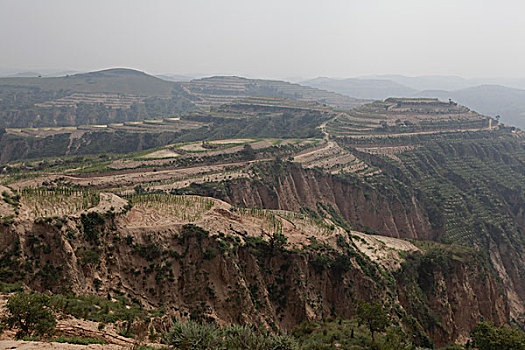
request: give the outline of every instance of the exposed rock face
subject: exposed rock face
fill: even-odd
[[[469,338],[469,330],[473,328],[480,319],[490,319],[497,323],[505,323],[509,316],[509,306],[507,297],[502,291],[502,286],[488,266],[487,262],[468,254],[463,255],[461,261],[454,259],[448,261],[442,260],[439,256],[429,253],[413,264],[405,264],[403,269],[396,274],[400,302],[410,314],[414,315],[421,323],[438,345],[443,345],[452,340],[463,342]],[[420,298],[428,301],[427,307],[422,303]]]
[[[134,208],[126,214],[110,215],[101,220],[95,213],[89,220],[72,217],[60,221],[44,223],[21,221],[1,228],[1,268],[5,280],[21,280],[38,291],[73,292],[79,294],[124,295],[149,307],[164,307],[179,318],[213,319],[221,323],[261,323],[269,328],[289,330],[304,320],[338,316],[347,318],[354,316],[356,300],[382,301],[391,314],[415,334],[424,339],[423,331],[428,331],[437,345],[466,336],[480,315],[497,323],[508,321],[505,295],[498,293],[499,285],[494,275],[475,259],[455,260],[446,255],[447,269],[432,256],[428,257],[406,241],[382,241],[380,236],[370,236],[360,233],[350,234],[337,227],[330,233],[320,235],[302,248],[301,240],[292,231],[301,224],[289,218],[281,220],[291,228],[283,228],[283,234],[289,234],[292,245],[287,246],[275,237],[260,231],[260,225],[239,224],[242,218],[225,204],[218,204],[194,225],[164,222],[161,214],[152,211],[139,212]],[[165,224],[140,226],[133,223],[138,214],[145,224],[151,219]],[[396,264],[378,266],[379,256],[397,260]],[[414,259],[403,263],[399,250]],[[86,236],[87,231],[96,233],[96,238]]]
[[[433,229],[423,206],[413,195],[408,194],[404,197],[400,197],[388,190],[381,191],[356,182],[344,181],[340,178],[311,170],[302,169],[291,165],[285,172],[275,172],[276,176],[269,182],[242,180],[228,184],[224,192],[216,195],[233,204],[239,204],[249,207],[254,207],[289,210],[298,212],[305,208],[315,211],[319,210],[321,203],[328,215],[338,213],[355,227],[362,229],[370,228],[384,235],[395,237],[431,240],[437,236],[437,230]]]
[[[439,241],[445,236],[445,222],[441,213],[437,215],[441,225],[431,222],[432,211],[416,192],[407,187],[383,187],[377,183],[371,186],[365,181],[346,179],[313,170],[303,169],[287,163],[262,169],[259,182],[243,178],[223,185],[222,190],[212,194],[233,204],[298,211],[305,210],[324,214],[336,221],[339,216],[359,230],[395,237]],[[471,242],[463,242],[487,253],[491,259],[492,265],[504,283],[512,318],[519,321],[525,311],[523,300],[525,300],[525,257],[520,249],[524,227],[522,223],[523,204],[517,200],[519,195],[510,189],[503,189],[494,192],[502,203],[508,202],[509,210],[501,206],[497,209],[503,208],[503,218],[516,217],[516,231],[503,232],[488,221],[475,223],[486,230],[477,237],[471,237]],[[440,207],[434,209],[434,213],[444,211]],[[430,164],[439,164],[440,160],[436,159]],[[396,178],[403,180],[400,174],[396,174]],[[462,186],[459,180],[455,184]]]

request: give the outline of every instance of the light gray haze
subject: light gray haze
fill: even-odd
[[[466,77],[525,77],[525,1],[519,0],[318,0],[266,0],[262,1],[240,0],[151,0],[147,1],[121,0],[0,0],[0,69],[41,71],[47,69],[88,71],[112,67],[130,67],[151,73],[202,74],[231,74],[265,78],[310,77],[321,76],[344,77],[374,74],[434,75],[460,75]]]

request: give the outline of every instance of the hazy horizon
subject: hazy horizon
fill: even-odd
[[[300,76],[287,76],[263,77],[258,75],[250,74],[212,72],[208,73],[198,72],[188,72],[170,71],[154,72],[145,70],[140,67],[114,66],[107,66],[96,67],[88,70],[51,68],[42,67],[39,69],[31,69],[23,67],[12,67],[8,68],[0,66],[0,77],[7,77],[27,73],[41,73],[45,77],[57,77],[65,75],[80,74],[115,69],[127,69],[139,71],[150,75],[157,76],[169,75],[178,76],[185,76],[191,78],[197,78],[217,76],[235,76],[253,79],[274,79],[304,81],[319,78],[325,78],[337,80],[354,79],[377,79],[384,80],[391,76],[396,76],[408,78],[442,78],[461,79],[467,81],[487,81],[500,79],[521,80],[525,78],[521,76],[506,77],[502,76],[481,76],[467,77],[459,75],[448,74],[430,74],[412,75],[391,73],[355,75],[356,76],[332,76],[322,75]]]
[[[265,78],[312,78],[320,76],[342,78],[381,74],[399,74],[407,76],[448,75],[470,78],[499,77],[504,78],[525,77],[522,63],[525,56],[525,46],[520,44],[525,33],[521,15],[525,10],[525,3],[513,0],[493,1],[419,1],[415,0],[387,1],[300,0],[255,2],[238,0],[212,1],[151,1],[147,2],[124,0],[103,1],[97,0],[87,2],[58,0],[39,1],[31,0],[1,0],[0,7],[1,50],[0,69],[22,71],[60,70],[91,71],[114,67],[127,67],[155,74],[235,75]]]

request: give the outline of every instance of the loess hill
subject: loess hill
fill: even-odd
[[[214,78],[180,84],[181,92],[191,98],[211,96],[207,109],[129,123],[39,129],[11,128],[2,135],[1,242],[0,274],[3,284],[20,284],[41,292],[51,292],[56,296],[73,294],[126,299],[141,316],[148,313],[153,332],[162,332],[166,315],[205,322],[256,324],[275,331],[291,331],[303,322],[355,317],[358,301],[380,302],[394,324],[399,324],[413,343],[428,348],[454,342],[466,343],[470,330],[482,319],[524,327],[525,276],[524,241],[525,219],[525,140],[522,132],[449,101],[430,99],[385,99],[347,111],[332,109],[327,102],[299,98],[289,91],[279,98],[263,81],[247,81],[236,78]],[[63,307],[65,313],[99,322],[105,315],[81,315]],[[246,97],[259,91],[270,97]],[[126,320],[115,318],[105,323],[121,324]]]
[[[334,107],[347,109],[361,105],[364,101],[322,90],[281,81],[247,79],[236,77],[213,77],[181,83],[163,80],[145,73],[129,69],[119,68],[61,77],[36,78],[32,77],[0,78],[0,128],[58,127],[129,122],[151,119],[161,119],[177,113],[193,110],[206,110],[210,107],[239,100],[251,96],[267,96],[291,98],[306,101],[314,101]]]

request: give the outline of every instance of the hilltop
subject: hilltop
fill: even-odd
[[[350,109],[362,105],[363,101],[330,92],[281,81],[248,79],[235,77],[214,77],[183,82],[168,81],[135,70],[118,68],[94,72],[57,77],[37,78],[0,78],[0,127],[20,128],[25,127],[57,127],[128,122],[150,119],[156,119],[193,110],[206,110],[211,107],[253,96],[267,96],[282,97],[321,103],[340,109]]]
[[[38,78],[32,77],[0,78],[0,88],[5,89],[17,87],[36,88],[43,90],[64,90],[77,92],[108,93],[128,94],[146,96],[170,96],[174,87],[174,84],[139,71],[130,69],[118,68],[94,72],[77,74],[60,77],[48,77]]]
[[[230,76],[224,77],[213,77],[193,80],[181,85],[185,87],[199,99],[196,104],[206,106],[215,106],[230,102],[248,96],[261,96],[284,97],[299,100],[319,102],[335,108],[348,110],[356,107],[362,105],[365,101],[322,90],[297,84],[289,83],[284,81],[272,80],[248,79],[240,77]]]
[[[60,77],[38,78],[0,78],[0,127],[38,127],[75,126],[83,124],[97,124],[115,122],[135,121],[155,116],[168,115],[194,109],[195,107],[181,87],[176,84],[131,69],[111,69],[102,71]]]
[[[499,115],[504,122],[525,130],[525,93],[523,81],[516,79],[487,79],[488,83],[481,80],[469,80],[456,77],[437,76],[419,77],[408,77],[393,75],[344,79],[318,78],[302,82],[301,84],[331,91],[349,96],[367,99],[384,99],[390,97],[406,97],[411,98],[424,97],[439,98],[443,100],[452,99],[482,114],[493,116]],[[512,88],[500,84],[511,84]]]
[[[423,91],[418,94],[421,96],[430,96],[445,99],[451,98],[462,104],[467,105],[483,114],[494,116],[499,115],[504,122],[525,130],[525,90],[521,89],[511,88],[499,85],[478,85],[480,86],[471,87],[459,90],[447,91]]]

